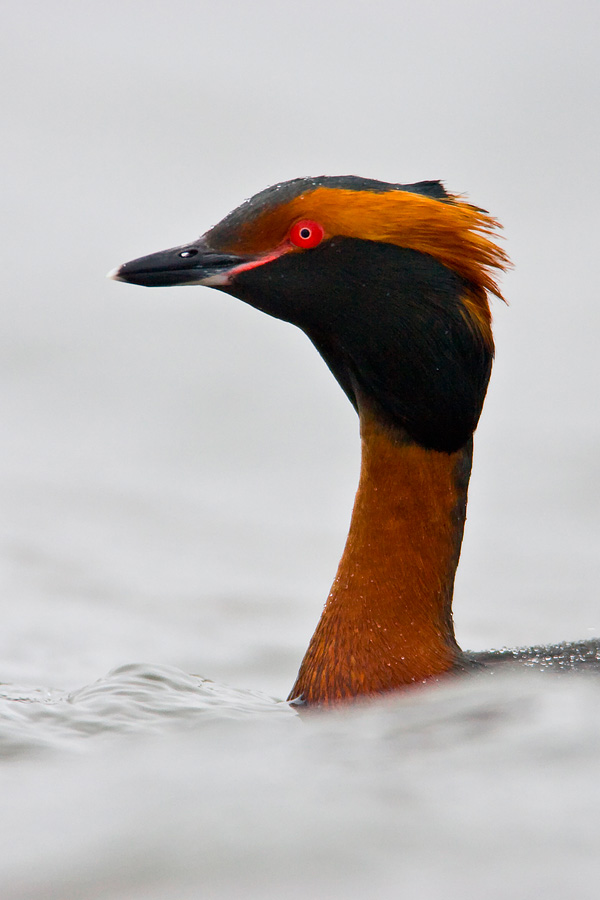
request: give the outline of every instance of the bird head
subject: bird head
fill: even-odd
[[[490,238],[498,225],[486,212],[445,191],[438,181],[401,185],[350,176],[297,179],[268,188],[243,203],[197,241],[128,262],[110,274],[114,279],[146,286],[205,285],[224,291],[267,313],[296,325],[308,334],[357,410],[367,407],[387,425],[429,449],[452,453],[469,441],[480,414],[490,374],[493,350],[488,292],[501,296],[492,273],[507,266],[507,256]]]

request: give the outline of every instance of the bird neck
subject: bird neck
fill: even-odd
[[[360,479],[345,550],[321,618],[305,656],[289,699],[302,698],[306,703],[326,705],[357,696],[379,693],[429,679],[452,669],[461,657],[454,636],[451,606],[454,580],[464,528],[468,484],[472,458],[472,440],[453,454],[424,448],[381,422],[365,405],[360,407],[362,454]]]

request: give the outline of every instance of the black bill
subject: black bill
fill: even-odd
[[[216,285],[227,283],[227,272],[249,262],[248,258],[211,250],[202,240],[197,242],[148,255],[131,261],[124,264],[109,273],[108,277],[118,281],[145,286],[164,286],[206,284]]]

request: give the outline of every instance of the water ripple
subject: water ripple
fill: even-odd
[[[177,668],[163,665],[128,664],[116,668],[97,681],[72,692],[4,685],[0,689],[0,752],[1,756],[16,755],[42,747],[61,746],[82,736],[94,736],[111,732],[128,733],[157,729],[163,731],[169,722],[181,726],[199,721],[258,718],[266,716],[293,717],[297,714],[287,704],[255,691],[237,689],[183,672]]]

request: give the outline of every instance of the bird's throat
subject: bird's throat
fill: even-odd
[[[472,459],[472,440],[454,454],[426,449],[382,424],[368,408],[360,408],[362,452],[361,474],[346,546],[325,609],[305,656],[289,699],[302,698],[306,703],[326,705],[359,696],[379,693],[430,679],[454,668],[461,656],[454,638],[451,607],[453,587],[465,522],[467,491]]]

